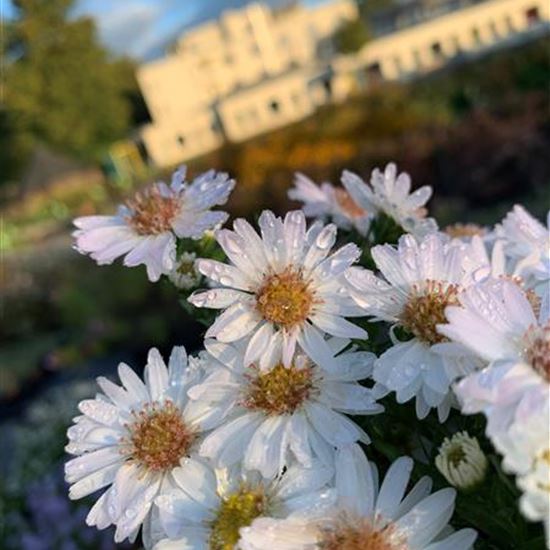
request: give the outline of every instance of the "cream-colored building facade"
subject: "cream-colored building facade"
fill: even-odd
[[[295,5],[280,11],[273,11],[262,3],[252,3],[238,10],[225,11],[218,19],[196,27],[181,37],[168,56],[141,66],[136,75],[153,121],[142,130],[141,136],[151,160],[159,166],[170,166],[218,148],[226,141],[238,142],[308,117],[321,105],[344,100],[356,90],[378,79],[403,79],[436,69],[459,55],[467,55],[514,39],[529,31],[540,32],[550,20],[550,3],[546,0],[487,0],[372,40],[354,55],[336,55],[330,38],[341,24],[358,16],[353,0],[333,0],[314,8]]]

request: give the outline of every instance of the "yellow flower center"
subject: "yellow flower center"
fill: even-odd
[[[366,215],[366,211],[356,203],[351,196],[345,189],[341,188],[335,188],[335,197],[336,201],[342,210],[344,212],[351,218],[359,218]]]
[[[446,323],[445,308],[450,305],[459,305],[458,295],[460,291],[458,285],[445,283],[441,281],[428,280],[420,287],[414,286],[400,317],[400,323],[406,330],[423,342],[431,345],[448,340],[437,332],[437,324]]]
[[[327,530],[323,533],[320,545],[321,550],[407,550],[408,547],[404,536],[400,535],[392,524],[387,525],[381,528],[376,528],[371,520],[367,518],[360,518],[353,521],[343,520],[337,525],[335,529]]]
[[[223,499],[216,516],[211,525],[210,550],[232,550],[240,539],[239,532],[240,528],[248,526],[259,516],[266,513],[267,505],[267,499],[262,488],[251,488],[243,485],[238,491]]]
[[[251,410],[261,411],[269,415],[278,415],[291,414],[307,400],[314,388],[313,379],[313,370],[310,365],[299,369],[294,366],[286,367],[282,364],[278,364],[268,372],[260,373],[250,377],[242,405]]]
[[[545,381],[550,383],[550,321],[543,327],[529,328],[524,338],[526,345],[525,354],[525,358],[533,368]]]
[[[454,444],[447,452],[447,461],[456,468],[467,459],[466,454],[461,445],[462,444]]]
[[[445,227],[444,232],[448,235],[453,238],[468,238],[472,237],[476,235],[480,236],[484,236],[486,233],[486,229],[480,225],[471,223],[464,224],[460,223],[456,223]]]
[[[128,224],[140,235],[156,235],[171,230],[171,224],[179,209],[180,205],[179,201],[174,197],[169,197],[163,196],[158,186],[153,186],[141,193],[137,193],[135,197],[127,202],[127,206],[132,212],[127,219]]]
[[[150,470],[159,472],[168,470],[178,465],[181,458],[186,456],[195,438],[195,432],[188,427],[183,420],[181,412],[170,400],[162,404],[148,404],[138,413],[133,412],[134,420],[128,427],[130,434],[128,442],[129,456],[140,465]]]
[[[301,272],[290,267],[280,273],[269,276],[256,294],[257,308],[263,318],[286,329],[290,329],[296,325],[303,323],[309,315],[314,301],[313,293],[309,288],[309,283],[303,277]]]

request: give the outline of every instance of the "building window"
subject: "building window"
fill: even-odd
[[[455,52],[455,55],[460,55],[458,54],[462,53],[462,49],[459,38],[459,37],[455,35],[452,37],[452,41]]]
[[[382,74],[381,67],[379,62],[374,62],[367,66],[367,75],[369,83],[374,83],[382,81]]]
[[[528,25],[532,25],[538,23],[540,20],[540,14],[538,8],[539,7],[533,7],[527,10],[526,10],[525,14]]]
[[[247,126],[246,119],[246,113],[239,111],[236,115],[236,119],[237,123],[241,128],[245,128]]]
[[[510,34],[515,32],[515,28],[511,17],[510,16],[506,16],[504,22],[505,20],[505,25],[508,32]]]
[[[480,45],[482,44],[480,32],[478,28],[477,27],[473,27],[475,28],[472,28],[472,35],[474,42],[476,45]]]
[[[278,101],[276,100],[272,100],[269,104],[269,106],[270,110],[274,113],[278,113],[280,110],[280,105]]]
[[[413,58],[417,69],[420,70],[422,69],[422,59],[419,51],[418,50],[414,50],[413,53]]]
[[[177,135],[176,139],[178,144],[182,147],[185,146],[185,137],[180,134],[181,135]]]
[[[393,60],[394,62],[395,68],[398,74],[401,75],[405,72],[404,69],[401,58],[399,56],[395,56]]]
[[[436,42],[432,43],[430,48],[433,56],[435,60],[439,61],[443,59],[444,55],[442,47],[440,42]]]
[[[496,40],[498,40],[500,36],[498,30],[494,21],[492,21],[489,23],[489,27],[492,37]]]

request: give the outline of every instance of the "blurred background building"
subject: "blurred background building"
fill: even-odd
[[[372,20],[373,38],[354,53],[342,54],[335,43],[335,33],[360,17],[354,0],[332,0],[319,6],[306,7],[298,3],[276,10],[263,3],[251,3],[241,9],[224,11],[218,19],[197,26],[178,39],[171,52],[165,57],[140,66],[137,73],[138,81],[153,121],[142,130],[141,136],[152,161],[159,166],[169,166],[209,152],[219,147],[226,141],[239,142],[308,117],[320,106],[330,102],[338,102],[380,80],[408,79],[439,68],[452,61],[493,48],[507,46],[541,32],[550,19],[550,4],[544,0],[423,0],[405,3],[379,13]]]

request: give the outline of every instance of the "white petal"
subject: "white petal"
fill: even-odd
[[[101,530],[112,524],[111,519],[108,513],[107,504],[109,490],[106,490],[92,507],[86,517],[86,524],[89,526],[95,526]]]
[[[431,542],[436,535],[440,533],[447,523],[452,515],[456,493],[455,490],[449,488],[443,489],[431,495],[416,505],[413,509],[400,519],[396,521],[396,526],[399,531],[404,531],[407,535],[407,543],[413,548],[421,548]]]
[[[159,349],[153,348],[148,352],[147,364],[144,371],[144,376],[150,393],[151,401],[158,401],[163,397],[168,385],[168,372],[163,359],[158,350]]]
[[[272,325],[269,323],[263,323],[255,332],[251,338],[246,349],[244,360],[244,365],[249,365],[256,362],[267,349],[274,333]]]
[[[113,464],[122,462],[123,458],[118,447],[107,447],[83,455],[68,461],[65,465],[65,479],[68,483],[72,483],[90,474]]]
[[[103,391],[117,407],[127,410],[131,409],[135,402],[135,398],[128,392],[104,377],[98,377],[97,380],[98,384]]]
[[[252,296],[239,290],[224,288],[215,288],[210,290],[194,292],[187,300],[196,307],[202,307],[214,309],[224,309],[241,302],[248,303],[252,300]]]
[[[232,342],[238,340],[251,332],[259,323],[261,319],[258,313],[242,303],[235,303],[220,315],[206,333],[205,338],[215,337],[222,342]]]
[[[306,323],[298,336],[298,342],[307,355],[316,363],[322,367],[333,360],[333,355],[332,351],[320,332],[313,325]]]
[[[280,473],[285,465],[285,459],[286,451],[285,447],[282,443],[286,427],[286,422],[284,417],[275,416],[265,419],[255,432],[246,448],[244,460],[244,466],[248,469],[260,471],[265,478],[271,478]]]
[[[246,446],[257,428],[263,419],[262,415],[255,413],[247,413],[225,424],[211,433],[205,438],[200,447],[200,454],[205,457],[211,458],[214,462],[223,467],[227,467],[242,459],[243,453]]]
[[[366,443],[370,443],[370,440],[363,430],[356,424],[345,416],[341,414],[331,410],[325,406],[318,403],[308,403],[306,407],[306,413],[310,421],[314,427],[324,439],[336,447],[341,447],[355,442],[360,440]]]
[[[407,457],[401,457],[393,462],[386,474],[380,489],[376,504],[376,513],[389,520],[396,519],[396,514],[407,487],[413,467],[413,460]]]
[[[118,367],[118,374],[122,383],[128,392],[134,397],[136,401],[143,401],[149,399],[149,394],[145,385],[133,369],[124,363],[120,363]]]
[[[461,530],[453,534],[441,541],[436,542],[425,547],[425,550],[469,550],[472,548],[477,536],[476,530],[470,529],[461,529]]]
[[[116,406],[100,400],[98,399],[88,399],[80,402],[78,406],[79,410],[89,418],[105,426],[114,426],[118,425],[119,419],[119,410]]]
[[[336,236],[337,230],[335,225],[329,224],[323,228],[315,238],[305,256],[303,264],[305,273],[308,274],[314,268],[328,255],[336,240]]]
[[[256,285],[253,278],[249,277],[247,273],[240,270],[233,266],[209,259],[200,259],[196,261],[196,266],[200,273],[212,280],[224,286],[249,291],[254,289]]]
[[[295,463],[288,467],[276,489],[276,494],[278,498],[285,499],[291,498],[302,493],[309,493],[320,489],[328,483],[332,478],[334,474],[333,468],[327,466],[315,460],[310,468],[306,468],[302,467]]]
[[[371,515],[374,509],[375,491],[371,468],[364,453],[358,445],[354,444],[343,448],[337,452],[336,459],[336,488],[339,500],[348,508],[360,517],[367,517]]]
[[[219,502],[219,498],[216,491],[217,486],[216,477],[213,470],[202,461],[190,458],[181,459],[180,466],[172,471],[172,476],[182,491],[186,493],[192,499],[206,508],[215,508]]]
[[[323,331],[334,336],[348,338],[366,339],[368,335],[366,331],[360,327],[351,323],[342,317],[325,313],[317,312],[309,317],[312,323],[313,323]]]
[[[115,463],[101,469],[81,479],[70,487],[69,492],[69,498],[72,500],[76,500],[84,497],[112,483],[120,467],[119,463]]]

